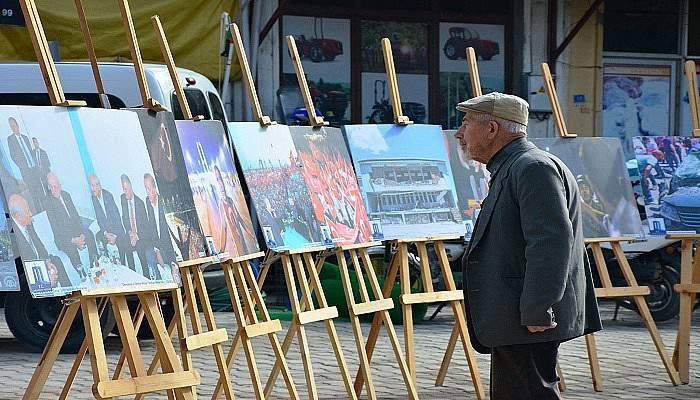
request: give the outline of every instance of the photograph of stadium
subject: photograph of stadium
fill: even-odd
[[[443,134],[439,126],[418,124],[405,126],[389,125],[348,125],[344,127],[357,173],[360,187],[370,219],[380,219],[385,239],[390,239],[406,237],[446,235],[465,235],[458,206],[455,185]]]
[[[220,121],[214,120],[201,121],[177,120],[176,124],[197,212],[203,233],[214,247],[210,246],[209,253],[221,257],[235,257],[256,253],[259,249],[248,207],[241,188],[241,184],[226,137],[224,128]]]
[[[370,224],[347,147],[340,128],[332,128],[290,127],[292,138],[302,165],[302,173],[310,192],[315,216],[321,225],[329,228],[332,242],[340,245],[366,242],[370,240],[371,232]]]
[[[284,125],[273,125],[262,129],[258,122],[248,123],[229,123],[229,132],[262,229],[266,245],[271,249],[277,250],[294,249],[323,244],[322,227],[315,215],[313,204],[309,201],[311,195],[304,177],[303,167],[288,127]]]

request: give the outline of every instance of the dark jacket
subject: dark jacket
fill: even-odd
[[[14,134],[10,134],[7,139],[10,156],[13,161],[19,168],[22,174],[30,168],[27,157],[31,159],[35,166],[38,164],[34,154],[29,137],[20,133],[19,138]],[[20,139],[23,142],[28,153],[26,155],[20,143]]]
[[[149,231],[151,234],[151,242],[154,247],[159,249],[164,262],[168,263],[176,261],[176,257],[173,245],[172,244],[171,235],[164,211],[164,203],[161,196],[158,196],[159,211],[158,216],[155,216],[155,210],[148,198],[145,200],[148,219]],[[160,233],[157,229],[159,224],[160,228]],[[156,218],[158,218],[158,225],[156,224]]]
[[[134,247],[138,249],[145,249],[148,245],[152,234],[149,229],[147,216],[144,201],[134,194],[133,194],[135,218],[137,234],[139,239]],[[127,236],[127,242],[129,237],[129,233],[131,230],[130,214],[128,201],[126,195],[122,194],[121,197],[122,219],[123,226]]]
[[[491,174],[490,188],[477,221],[473,236],[462,262],[467,313],[472,342],[477,351],[488,353],[491,347],[551,341],[564,341],[602,329],[588,260],[585,249],[580,208],[580,195],[574,176],[561,161],[541,150],[523,138],[508,144],[489,161],[487,167]],[[558,322],[556,328],[539,333],[530,333],[526,326],[548,326],[553,321]]]
[[[38,236],[34,228],[33,223],[26,226],[26,231],[34,245],[33,247],[22,233],[14,220],[15,219],[10,219],[15,237],[17,246],[17,250],[21,258],[26,261],[31,261],[41,259],[46,259],[48,256],[48,252]]]
[[[104,239],[104,233],[109,232],[116,235],[121,238],[125,237],[125,232],[122,219],[113,196],[109,191],[102,189],[101,195],[104,201],[104,210],[101,202],[97,198],[95,195],[91,195],[92,203],[94,208],[99,229],[98,236],[100,239]]]
[[[69,193],[65,191],[61,191],[60,200],[51,195],[47,196],[46,204],[47,214],[52,230],[57,248],[66,253],[75,249],[75,245],[71,241],[73,238],[85,233],[81,219]]]

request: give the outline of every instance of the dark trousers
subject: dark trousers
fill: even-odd
[[[556,373],[556,367],[559,341],[529,344],[502,346],[492,348],[491,359],[491,372],[490,391],[492,400],[539,400],[562,399],[557,385],[559,380]]]

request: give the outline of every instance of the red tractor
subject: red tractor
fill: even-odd
[[[487,39],[481,39],[477,31],[470,29],[466,29],[462,27],[452,27],[448,29],[450,37],[444,45],[443,50],[446,57],[451,60],[466,59],[466,47],[473,47],[478,58],[485,60],[491,60],[493,56],[499,54],[499,47],[498,43]]]
[[[314,19],[314,37],[308,38],[304,35],[298,35],[295,37],[297,46],[301,57],[308,57],[312,62],[333,61],[339,55],[343,55],[343,45],[339,40],[331,39],[325,39],[323,31],[323,19],[318,17]]]

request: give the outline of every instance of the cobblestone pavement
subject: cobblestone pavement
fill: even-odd
[[[695,313],[691,350],[691,384],[675,387],[671,384],[649,336],[640,319],[631,311],[622,310],[618,319],[612,322],[613,306],[609,303],[603,303],[602,312],[605,322],[605,331],[596,335],[605,392],[595,393],[592,387],[584,340],[578,339],[562,345],[560,361],[567,385],[566,399],[700,399],[700,312]],[[446,307],[434,322],[417,325],[415,331],[418,370],[417,375],[419,395],[423,399],[473,399],[475,396],[465,358],[456,351],[444,387],[435,387],[434,382],[453,322]],[[27,353],[11,335],[2,316],[0,323],[0,399],[20,399],[39,358],[39,354]],[[340,399],[346,397],[331,348],[322,323],[307,325],[319,396],[323,399]],[[403,382],[394,361],[393,354],[386,335],[381,334],[373,361],[373,376],[378,396],[382,399],[407,399]],[[198,391],[200,399],[210,399],[218,373],[211,348],[198,350],[194,356],[194,362],[202,377],[202,383]],[[72,355],[60,355],[41,398],[56,399],[73,360]],[[345,356],[354,377],[358,367],[358,360],[351,327],[348,321],[335,320]],[[231,374],[237,400],[254,398],[242,351]],[[89,362],[85,360],[74,385],[70,399],[90,399],[92,379],[89,369]],[[266,379],[273,362],[268,342],[264,337],[253,339],[262,376]],[[292,345],[288,359],[300,395],[306,399],[303,370],[297,345]],[[666,346],[671,353],[676,333],[677,319],[659,325]],[[107,341],[107,351],[112,369],[120,349],[119,338],[112,336]],[[227,328],[232,338],[235,326],[232,313],[217,313],[218,326]],[[484,386],[488,388],[489,358],[479,354],[478,362]],[[281,377],[271,399],[288,398]],[[150,360],[154,353],[153,342],[145,341],[140,344],[145,357]],[[403,330],[401,326],[395,326],[402,342]],[[165,394],[151,394],[148,398],[165,398]],[[370,324],[362,324],[366,336]]]

